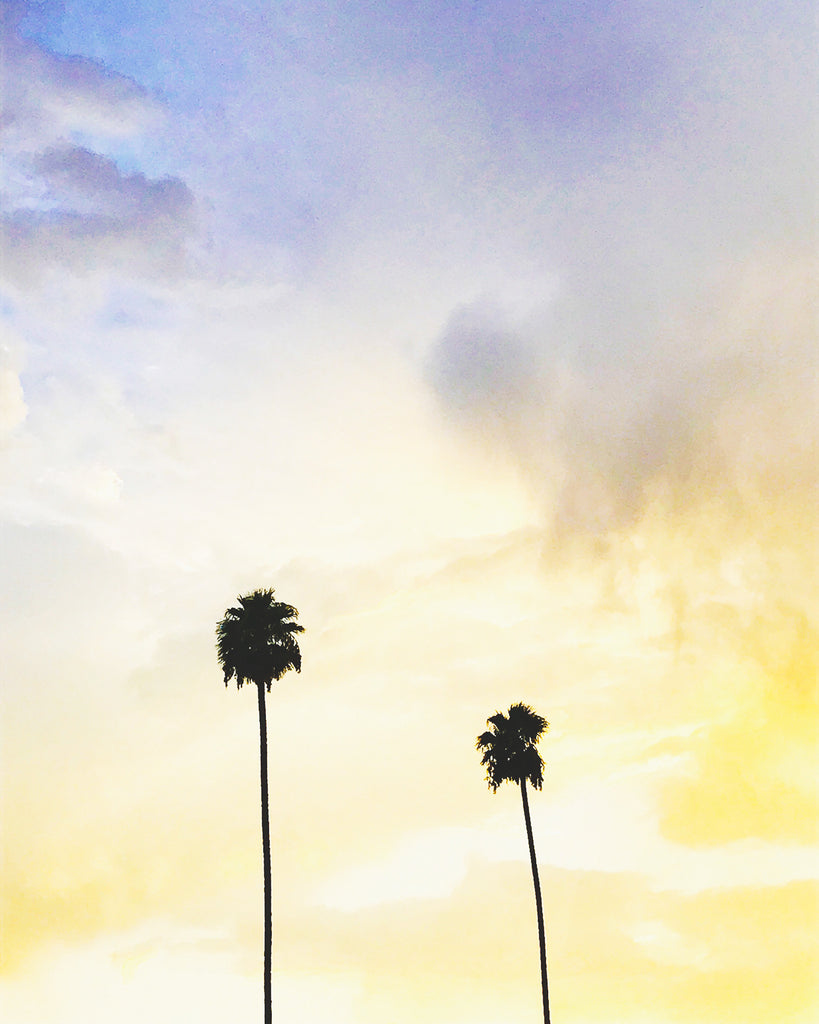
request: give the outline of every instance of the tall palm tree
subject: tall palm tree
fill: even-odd
[[[296,622],[298,610],[290,605],[274,600],[274,589],[260,589],[238,598],[238,607],[228,608],[217,626],[217,651],[219,663],[223,670],[225,685],[235,676],[238,689],[247,681],[257,686],[260,740],[261,802],[264,884],[264,978],[265,1024],[272,1024],[272,907],[267,755],[267,737],[265,692],[290,669],[301,671],[301,653],[295,636],[305,628]]]
[[[543,778],[543,761],[535,745],[548,728],[548,722],[524,703],[511,705],[508,715],[498,712],[486,721],[491,728],[477,737],[476,748],[482,752],[481,764],[485,766],[488,785],[495,792],[504,781],[512,781],[520,786],[535,894],[540,954],[544,1024],[550,1024],[545,935],[542,901],[526,785],[527,781],[537,790],[541,790]]]

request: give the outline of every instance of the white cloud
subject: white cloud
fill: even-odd
[[[123,138],[154,128],[163,117],[162,105],[134,80],[114,72],[99,62],[80,55],[67,56],[55,53],[20,35],[12,17],[6,22],[3,34],[4,64],[4,114],[8,127],[12,151],[38,148],[52,139],[75,133],[112,138]]]
[[[707,889],[734,886],[776,886],[795,880],[817,877],[817,850],[807,846],[793,846],[758,840],[744,840],[708,849],[690,849],[665,839],[659,834],[657,793],[664,780],[686,767],[689,760],[685,756],[654,759],[607,777],[580,779],[554,800],[532,812],[543,862],[568,869],[631,872],[646,875],[653,888],[691,894]]]
[[[48,471],[38,481],[44,488],[53,489],[66,497],[72,502],[76,500],[98,504],[109,504],[119,500],[124,482],[112,468],[97,464],[78,467],[75,471],[55,469]]]
[[[685,966],[706,962],[711,950],[706,943],[686,937],[660,920],[641,921],[626,929],[625,933],[641,946],[650,957],[658,963]]]
[[[316,894],[315,901],[334,909],[352,911],[385,903],[410,899],[440,899],[449,896],[465,876],[471,847],[469,830],[452,828],[442,828],[411,835],[401,839],[387,860],[354,868],[327,882]]]
[[[24,343],[18,332],[12,330],[7,323],[0,320],[0,444],[13,434],[23,423],[28,413],[28,409],[20,377],[20,372],[23,361]]]
[[[260,1000],[259,983],[237,972],[235,957],[223,949],[209,951],[209,935],[166,925],[159,934],[146,935],[145,928],[122,934],[103,934],[84,946],[58,945],[42,953],[23,974],[0,981],[0,1009],[7,1024],[29,1024],[48,1019],[60,1020],[62,1024],[109,1024],[113,1019],[124,1024],[142,1024],[147,1018],[166,1024],[188,1019],[204,1022],[253,1018]]]
[[[655,891],[671,891],[691,895],[705,890],[736,886],[776,886],[819,876],[819,851],[813,847],[784,845],[758,840],[745,840],[710,849],[688,849],[665,839],[659,834],[655,792],[663,779],[677,772],[685,758],[667,757],[632,765],[604,777],[579,779],[554,795],[531,795],[533,828],[540,867],[570,870],[643,875]],[[313,896],[317,903],[348,912],[377,905],[406,900],[446,899],[460,886],[474,860],[529,862],[522,811],[518,805],[513,811],[504,810],[479,826],[425,830],[401,837],[386,858],[349,869],[325,881]],[[517,790],[510,786],[505,798],[519,805]],[[669,940],[667,954],[675,952]]]
[[[27,408],[19,375],[12,369],[5,367],[0,367],[0,441],[13,432],[25,420],[27,413]]]
[[[194,1019],[201,1024],[215,1024],[229,1020],[251,1020],[259,1015],[263,996],[259,972],[247,973],[240,959],[243,952],[234,935],[168,920],[148,920],[127,931],[101,933],[85,944],[58,943],[40,952],[23,972],[0,980],[0,1015],[7,1024],[38,1024],[43,1020],[58,1020],[63,1024],[142,1024],[149,1019],[160,1024],[173,1024]],[[362,982],[353,974],[300,974],[274,970],[274,1018],[284,1024],[353,1024]]]

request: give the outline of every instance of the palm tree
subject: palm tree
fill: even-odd
[[[540,954],[544,1024],[550,1024],[544,920],[540,887],[526,785],[528,780],[536,790],[541,790],[543,778],[543,762],[536,745],[544,732],[548,730],[548,722],[524,703],[511,705],[508,715],[498,712],[486,721],[492,727],[477,738],[476,747],[482,753],[481,764],[485,766],[488,785],[495,792],[504,781],[512,781],[520,786],[535,894]]]
[[[270,690],[273,680],[279,680],[290,668],[300,672],[301,654],[295,636],[305,628],[296,622],[297,609],[290,605],[274,600],[274,589],[260,589],[238,598],[238,607],[228,608],[217,626],[217,651],[219,663],[224,671],[225,686],[235,676],[238,688],[247,682],[257,685],[260,741],[261,789],[261,820],[262,826],[265,916],[264,923],[264,976],[265,1024],[272,1024],[272,908],[267,756],[267,733],[265,703],[265,690]]]

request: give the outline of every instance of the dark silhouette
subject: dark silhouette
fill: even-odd
[[[305,629],[295,621],[298,613],[295,607],[274,600],[274,589],[261,589],[237,599],[240,606],[229,608],[217,626],[217,649],[219,664],[223,668],[225,685],[235,676],[239,689],[246,681],[257,685],[260,739],[261,791],[261,810],[264,881],[264,976],[265,1024],[272,1024],[272,915],[271,872],[267,756],[267,739],[265,692],[291,668],[300,673],[301,655],[295,636]]]
[[[513,781],[520,786],[535,894],[540,954],[544,1024],[550,1024],[544,920],[540,887],[526,785],[527,779],[537,791],[543,786],[543,762],[536,745],[543,733],[548,730],[548,722],[523,703],[516,703],[509,708],[508,716],[498,712],[486,721],[492,728],[478,736],[476,748],[482,752],[481,764],[486,767],[487,781],[494,793],[504,781]]]

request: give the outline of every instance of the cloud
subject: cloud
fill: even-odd
[[[83,56],[57,54],[21,34],[18,18],[10,18],[4,22],[3,35],[4,61],[4,90],[2,123],[12,150],[31,150],[47,140],[77,132],[90,136],[104,136],[110,139],[121,139],[144,131],[156,125],[162,118],[162,105],[133,79],[115,72],[100,62]]]
[[[26,419],[28,409],[20,377],[23,345],[19,336],[9,328],[7,323],[0,322],[0,381],[0,444],[14,433]]]
[[[815,483],[816,468],[810,454],[816,442],[815,418],[809,413],[815,398],[815,359],[811,339],[815,268],[805,258],[782,256],[778,260],[750,261],[719,282],[722,295],[701,295],[714,307],[703,318],[680,322],[681,313],[669,300],[654,321],[626,339],[621,322],[616,335],[606,338],[605,293],[594,280],[582,313],[578,282],[534,315],[516,319],[483,301],[455,311],[432,347],[426,362],[426,376],[451,419],[476,436],[497,440],[524,469],[532,486],[543,496],[547,519],[561,531],[604,531],[635,522],[658,489],[666,489],[673,507],[686,494],[729,496],[768,487],[784,464],[793,485],[803,489]],[[771,422],[781,408],[789,410],[778,425]]]
[[[759,778],[747,780],[745,800],[737,800],[728,771],[701,780],[689,798],[700,806],[679,808],[680,835],[676,843],[660,834],[657,817],[658,791],[663,804],[682,781],[687,788],[692,780],[681,768],[689,763],[692,754],[663,755],[625,764],[613,750],[608,758],[611,770],[592,772],[568,785],[552,771],[547,772],[547,793],[533,800],[532,817],[540,864],[555,869],[630,873],[647,879],[655,892],[672,891],[690,895],[719,888],[784,885],[816,877],[816,849],[797,843],[806,836],[789,832],[785,807],[778,807],[778,828],[771,831],[768,841],[736,841],[736,835],[756,835],[760,821],[753,805],[765,799],[765,785]],[[384,857],[334,874],[317,888],[311,902],[348,913],[393,902],[450,898],[476,860],[528,863],[519,796],[512,786],[492,817],[468,826],[431,828],[404,832]],[[647,729],[632,739],[639,756],[662,742]],[[717,814],[709,815],[707,792],[721,792]],[[567,755],[571,740],[549,750],[551,761]],[[734,825],[710,830],[718,813],[731,818]],[[772,794],[781,795],[784,786],[770,784]],[[804,823],[809,838],[812,818],[809,812]]]
[[[13,330],[7,320],[0,320],[0,447],[15,434],[24,422],[28,414],[28,408],[20,376],[23,363],[24,344],[19,334]]]
[[[550,972],[550,994],[554,1016],[607,1024],[616,1005],[618,1021],[652,1019],[719,1024],[739,1012],[744,1020],[764,1020],[770,1013],[795,1021],[808,1020],[816,1000],[811,974],[815,959],[813,936],[816,913],[816,888],[810,881],[781,886],[737,886],[689,895],[654,891],[638,874],[541,867]],[[461,884],[447,900],[421,900],[408,904],[386,904],[345,913],[321,907],[281,907],[282,967],[287,970],[347,972],[366,964],[359,1016],[381,1020],[388,1004],[396,1024],[423,1019],[460,1022],[518,1019],[536,1013],[539,994],[536,927],[529,868],[523,860],[506,864],[475,858]],[[407,978],[425,977],[425,986],[408,984]]]
[[[516,408],[537,390],[537,354],[505,319],[502,309],[483,303],[456,310],[433,349],[429,369],[435,387],[455,406],[468,412],[469,408],[490,409],[500,414],[507,411],[514,416]]]
[[[518,250],[536,254],[529,267],[542,283],[528,310],[512,310],[498,295],[497,281],[482,282],[482,296],[453,304],[427,348],[425,376],[449,418],[488,450],[505,449],[540,497],[545,521],[556,534],[601,534],[636,523],[652,500],[662,500],[670,513],[695,500],[754,501],[784,486],[806,492],[815,483],[816,305],[815,219],[809,182],[813,65],[802,43],[803,4],[774,21],[778,33],[757,31],[772,14],[767,3],[751,3],[726,24],[684,12],[686,47],[668,45],[681,24],[656,19],[646,7],[638,15],[603,12],[599,23],[567,16],[567,36],[583,35],[582,60],[618,74],[623,39],[684,77],[637,98],[640,114],[623,120],[612,136],[582,128],[582,116],[564,134],[533,129],[529,142],[541,159],[518,170],[516,220],[496,225],[488,203],[475,204],[476,250],[489,251],[516,235]],[[539,74],[561,76],[551,64]]]
[[[6,274],[17,283],[34,281],[45,268],[60,267],[82,274],[98,267],[126,272],[132,275],[177,276],[185,260],[185,244],[193,225],[194,199],[188,187],[178,178],[151,179],[140,173],[126,174],[109,158],[76,146],[50,147],[32,160],[32,181],[45,190],[45,203],[38,209],[19,208],[2,218],[0,240],[7,258],[4,264]]]
[[[186,191],[181,183],[173,179],[152,182],[142,173],[123,174],[113,160],[83,148],[74,146],[50,147],[34,159],[34,170],[59,199],[66,203],[91,202],[99,213],[106,212],[114,216],[133,209],[158,207],[172,213],[180,202],[180,194]]]
[[[125,1024],[137,1024],[152,1016],[158,1021],[182,1020],[192,1013],[199,1022],[236,1016],[251,1020],[258,1002],[257,984],[234,970],[235,958],[227,947],[228,939],[218,930],[170,928],[166,919],[158,918],[131,929],[112,929],[99,932],[86,946],[63,943],[42,952],[26,973],[0,981],[0,1005],[5,1019],[20,1024],[55,1018],[66,1024],[105,1024],[113,1018]]]
[[[27,414],[27,408],[19,376],[15,371],[6,367],[0,367],[0,441],[13,432],[24,421]]]
[[[58,55],[22,36],[13,18],[4,30],[4,55],[8,83],[2,117],[5,140],[4,168],[5,197],[0,226],[4,277],[15,285],[36,285],[47,268],[60,268],[83,274],[100,267],[142,276],[176,276],[184,263],[185,243],[193,227],[194,198],[184,181],[171,176],[153,179],[143,173],[121,171],[115,156],[122,145],[156,126],[162,118],[162,105],[134,80],[108,70],[103,64],[83,57]]]

